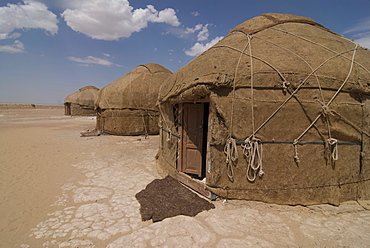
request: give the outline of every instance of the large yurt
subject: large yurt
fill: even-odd
[[[67,96],[64,101],[65,111],[65,115],[80,116],[92,116],[96,115],[94,108],[94,103],[97,96],[97,94],[99,90],[97,87],[93,86],[86,86]]]
[[[97,112],[97,129],[102,132],[117,135],[150,135],[159,133],[158,118],[158,108],[156,105],[160,85],[172,74],[169,70],[158,64],[151,63],[138,66],[127,74],[109,84],[101,89],[96,100],[95,105]]]
[[[370,152],[369,148],[370,120],[370,51],[322,26],[309,18],[294,15],[270,13],[255,17],[237,26],[223,39],[170,76],[160,90],[159,96],[161,139],[156,167],[162,176],[170,175],[200,191],[225,198],[254,200],[280,204],[298,204],[305,205],[325,203],[336,204],[349,200],[370,199]]]

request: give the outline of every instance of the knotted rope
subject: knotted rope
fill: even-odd
[[[293,144],[294,148],[294,154],[295,152],[294,156],[294,159],[297,164],[301,163],[300,162],[298,150],[298,140],[296,140],[298,139],[294,140]]]
[[[234,181],[233,172],[233,167],[237,165],[236,164],[238,159],[238,153],[236,144],[236,140],[232,138],[229,138],[224,148],[224,152],[226,155],[227,177],[228,175],[229,180],[232,182]]]
[[[331,157],[333,160],[334,161],[338,160],[338,140],[333,138],[329,138],[327,141],[331,152]]]
[[[229,133],[229,137],[224,148],[224,152],[226,156],[227,175],[229,179],[232,183],[234,181],[233,172],[233,167],[237,165],[236,164],[238,159],[238,154],[237,150],[236,141],[232,136],[233,124],[234,106],[234,102],[236,97],[236,80],[238,72],[238,68],[243,55],[245,51],[250,43],[250,39],[248,36],[248,41],[240,55],[235,71],[235,73],[233,83],[233,96],[231,104],[231,111],[230,115],[231,117]]]
[[[243,149],[243,153],[247,159],[247,180],[251,182],[254,182],[258,173],[259,177],[263,177],[264,173],[262,166],[262,145],[261,143],[259,147],[260,140],[254,137],[249,137],[243,142],[245,143],[241,145]]]

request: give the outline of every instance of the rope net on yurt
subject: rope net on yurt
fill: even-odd
[[[162,129],[165,133],[168,144],[161,151],[160,158],[169,165],[174,164],[179,154],[175,152],[177,145],[171,141],[174,136],[176,140],[181,137],[177,130],[171,107],[184,102],[196,102],[200,99],[208,99],[211,110],[209,140],[211,162],[207,166],[207,184],[213,187],[227,189],[227,192],[261,190],[293,190],[337,186],[369,180],[367,172],[360,176],[349,170],[359,162],[361,167],[355,173],[363,172],[361,155],[369,137],[368,112],[368,101],[370,93],[370,52],[346,38],[336,34],[308,18],[282,14],[263,14],[237,26],[223,39],[171,76],[161,88],[159,98]],[[328,173],[335,168],[337,162],[344,158],[339,167],[349,165],[325,183],[324,175],[314,178],[307,166],[311,164],[321,163],[323,157],[327,166],[321,172]],[[281,184],[279,176],[260,183],[255,179],[264,177],[277,169],[271,168],[274,163],[279,165],[278,175],[294,173]],[[296,164],[295,168],[289,167],[290,161],[284,158],[288,156]],[[307,186],[300,186],[298,181],[307,178]],[[249,183],[249,187],[241,182],[241,171],[245,181]],[[223,159],[224,168],[219,168],[217,163]],[[246,168],[240,168],[241,160],[245,160]],[[224,182],[223,175],[232,183]],[[308,175],[298,175],[300,170]]]
[[[296,94],[305,83],[312,77],[314,77],[320,92],[321,101],[317,99],[321,106],[322,110],[306,129],[295,139],[289,142],[293,144],[295,153],[294,158],[298,164],[300,161],[297,146],[300,144],[309,144],[308,142],[299,142],[304,136],[315,124],[322,116],[325,120],[328,136],[324,141],[320,141],[314,142],[317,144],[322,142],[325,146],[325,149],[330,151],[326,159],[332,163],[338,159],[338,140],[332,137],[329,118],[328,114],[334,114],[344,120],[360,133],[369,136],[369,134],[345,118],[339,113],[331,109],[330,105],[342,90],[352,73],[357,49],[360,49],[356,43],[354,47],[343,52],[337,52],[323,45],[306,38],[300,36],[277,28],[270,27],[275,30],[321,47],[333,53],[333,55],[324,60],[320,65],[314,68],[303,58],[299,55],[287,48],[258,36],[257,34],[246,34],[247,40],[244,50],[239,50],[234,47],[227,47],[240,52],[240,57],[235,69],[235,77],[233,81],[232,95],[230,117],[231,122],[230,127],[229,137],[224,149],[226,156],[226,162],[229,180],[233,182],[233,173],[232,166],[238,157],[235,147],[237,143],[232,135],[234,116],[235,84],[238,75],[237,73],[240,66],[241,56],[247,56],[250,60],[250,98],[249,96],[251,115],[250,124],[252,128],[252,134],[243,142],[239,142],[243,149],[243,153],[247,161],[248,166],[246,178],[252,182],[256,179],[257,172],[261,178],[264,173],[262,169],[262,145],[264,142],[256,137],[259,131],[273,119],[276,114],[293,98],[298,102],[300,101]],[[281,84],[284,91],[288,93],[288,97],[286,99],[259,127],[255,129],[254,97],[253,92],[254,82],[253,77],[254,73],[253,66],[253,60],[258,60],[267,65],[277,73],[281,79]],[[294,88],[277,68],[279,68],[271,64],[265,59],[255,56],[252,49],[252,39],[260,39],[272,45],[282,49],[293,56],[301,60],[308,65],[311,70],[310,74]],[[350,61],[350,66],[348,69],[348,74],[329,101],[325,101],[320,81],[316,73],[323,65],[338,57],[340,57]],[[363,69],[370,75],[370,72],[360,64],[357,64]],[[355,143],[342,142],[341,145],[350,145]],[[238,97],[239,101],[244,98]],[[346,55],[352,52],[351,56]],[[216,44],[214,48],[219,47]]]

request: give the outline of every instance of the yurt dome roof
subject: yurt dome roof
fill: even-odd
[[[66,103],[73,103],[86,106],[94,106],[94,104],[97,94],[99,90],[97,87],[93,86],[86,86],[81,88],[75,92],[67,96],[64,101]]]
[[[103,109],[122,109],[126,108],[145,109],[155,109],[156,100],[157,101],[159,86],[173,73],[159,64],[151,63],[140,65],[130,72],[118,79],[107,85],[100,90],[94,106]]]
[[[256,88],[281,88],[290,83],[291,87],[322,88],[337,90],[345,79],[347,82],[342,91],[370,94],[370,51],[362,47],[350,40],[327,29],[309,18],[286,14],[268,13],[251,19],[237,26],[225,37],[220,41],[173,74],[161,88],[159,100],[164,101],[182,94],[187,95],[186,91],[198,85],[206,85],[208,89],[215,87],[250,87],[252,82]],[[203,94],[207,94],[207,90],[202,88]]]

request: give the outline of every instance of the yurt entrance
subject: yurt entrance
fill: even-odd
[[[179,129],[180,137],[178,170],[187,174],[195,178],[201,179],[205,177],[207,137],[208,123],[209,103],[185,103],[179,104],[180,114],[180,122]]]
[[[65,103],[65,115],[71,115],[71,103]]]

